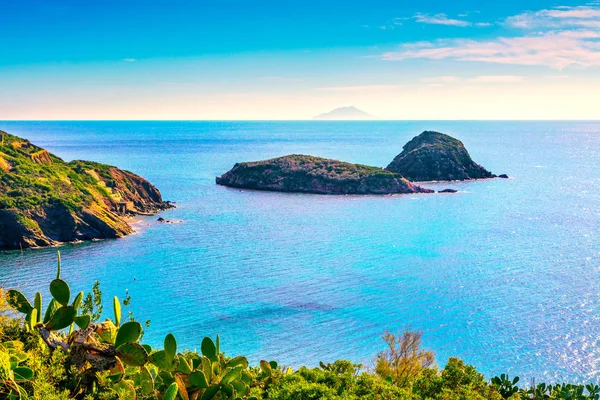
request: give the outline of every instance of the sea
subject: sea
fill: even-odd
[[[181,349],[199,349],[202,337],[220,335],[222,349],[229,355],[247,355],[252,364],[264,359],[295,367],[347,359],[371,369],[378,353],[386,348],[382,335],[389,332],[422,331],[422,346],[435,352],[437,365],[442,369],[449,357],[459,357],[489,378],[505,372],[522,380],[588,382],[600,379],[600,121],[371,121],[367,122],[275,121],[0,121],[0,129],[25,138],[66,160],[83,159],[112,164],[150,179],[177,208],[159,214],[174,224],[158,223],[156,217],[139,217],[133,235],[120,239],[61,246],[62,274],[74,291],[88,291],[99,280],[104,300],[104,316],[112,316],[112,296],[132,297],[124,313],[151,324],[145,330],[144,341],[161,349],[164,336],[173,332]],[[238,162],[259,160],[290,154],[306,154],[383,167],[402,151],[403,144],[425,130],[438,130],[462,140],[475,161],[497,174],[507,173],[511,179],[426,184],[433,189],[457,188],[458,193],[381,196],[338,196],[280,193],[234,189],[216,185],[214,180]],[[31,297],[39,289],[48,302],[48,284],[56,273],[57,248],[0,253],[0,285],[18,288]]]

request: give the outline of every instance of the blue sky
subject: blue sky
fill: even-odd
[[[509,1],[505,2],[457,1],[268,1],[231,0],[183,1],[105,1],[101,2],[0,0],[2,27],[0,38],[0,119],[304,119],[339,106],[354,105],[382,118],[398,119],[600,119],[600,22],[600,2]]]

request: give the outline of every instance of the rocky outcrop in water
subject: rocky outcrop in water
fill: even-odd
[[[237,163],[230,171],[215,179],[217,184],[238,188],[286,192],[298,192],[322,194],[375,194],[430,193],[434,191],[417,186],[411,183],[398,174],[379,168],[304,155],[290,155],[262,161]]]
[[[124,217],[139,214],[152,214],[173,206],[163,201],[159,190],[146,180],[138,175],[108,165],[85,161],[66,162],[26,140],[0,131],[0,249],[12,249],[47,246],[68,242],[121,237],[134,232]]]
[[[496,176],[473,161],[462,142],[450,136],[437,132],[425,131],[410,141],[403,147],[403,151],[387,166],[386,170],[397,173],[414,182],[465,180],[491,178]]]

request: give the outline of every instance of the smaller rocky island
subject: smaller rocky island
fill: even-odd
[[[413,184],[398,174],[380,168],[305,155],[290,155],[262,161],[237,163],[231,170],[216,179],[217,184],[231,187],[284,192],[297,192],[321,194],[395,194],[418,193],[432,193],[433,191]]]
[[[497,177],[472,160],[467,150],[461,141],[443,133],[431,131],[425,131],[411,140],[403,147],[403,151],[387,166],[386,170],[397,173],[414,182],[467,180],[492,178]]]
[[[61,243],[121,237],[134,232],[126,218],[135,215],[151,215],[174,206],[163,200],[160,191],[145,179],[133,173],[108,165],[82,160],[67,162],[25,139],[0,131],[0,249],[14,249],[57,245]]]

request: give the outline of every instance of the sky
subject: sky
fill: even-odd
[[[200,120],[253,119],[306,119],[342,106],[355,106],[381,119],[600,119],[600,1],[529,0],[493,2],[469,0],[345,0],[196,0],[60,1],[0,0],[0,120],[151,119]]]

